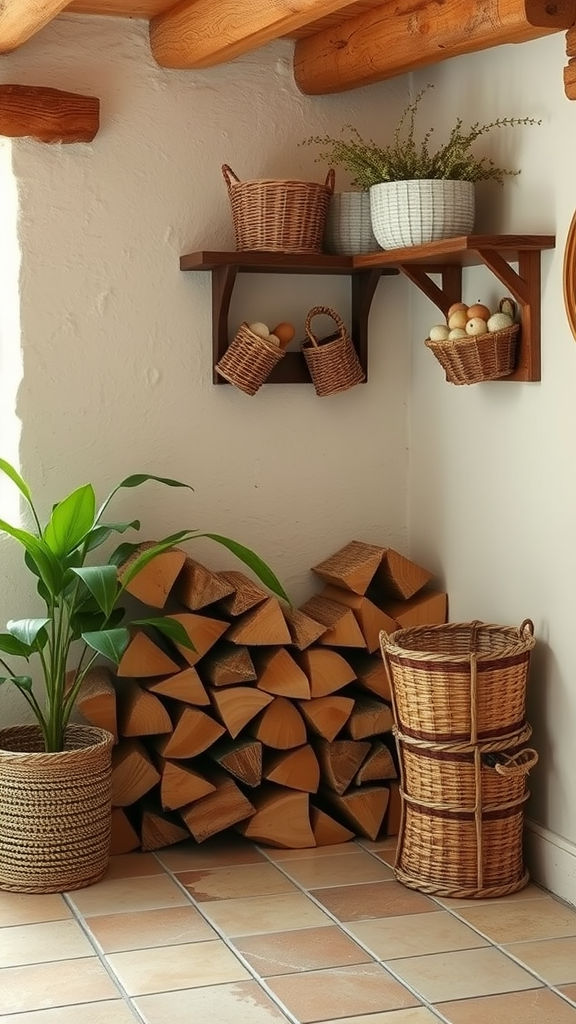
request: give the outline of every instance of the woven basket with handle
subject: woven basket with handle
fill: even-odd
[[[441,341],[426,339],[425,344],[432,352],[445,371],[447,381],[456,385],[475,384],[508,376],[515,370],[517,341],[520,330],[519,323],[499,331],[478,336]]]
[[[266,339],[255,334],[246,323],[242,323],[229,347],[216,365],[216,370],[220,376],[250,396],[256,393],[285,354],[284,350]]]
[[[334,190],[335,176],[333,169],[329,171],[324,184],[309,181],[264,179],[241,181],[227,164],[223,164],[222,171],[228,190],[235,232],[237,250],[309,253],[320,253],[329,203]]]
[[[366,379],[355,349],[344,323],[339,314],[329,307],[318,306],[310,309],[305,322],[306,340],[302,342],[301,346],[317,395],[326,396],[350,389]],[[331,317],[336,323],[337,331],[320,340],[316,337],[311,328],[311,322],[314,317],[322,314]]]

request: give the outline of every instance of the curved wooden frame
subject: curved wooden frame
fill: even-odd
[[[563,287],[564,301],[567,318],[573,335],[576,341],[576,210],[567,233],[564,255],[563,268]]]

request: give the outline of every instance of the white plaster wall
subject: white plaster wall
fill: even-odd
[[[574,580],[576,569],[576,476],[574,472],[576,425],[576,348],[564,312],[562,290],[562,256],[567,231],[576,203],[574,183],[574,142],[576,107],[563,94],[564,36],[558,36],[456,59],[415,75],[415,89],[433,81],[436,87],[421,109],[424,129],[431,114],[438,133],[460,114],[467,123],[492,121],[499,116],[532,116],[543,119],[542,126],[493,132],[476,146],[476,152],[490,154],[497,163],[522,170],[520,177],[508,180],[503,189],[488,183],[480,185],[477,232],[556,233],[557,248],[542,257],[542,383],[497,383],[458,388],[444,382],[442,370],[422,344],[430,325],[439,321],[437,308],[416,293],[412,293],[412,333],[413,372],[410,403],[409,527],[413,551],[445,577],[452,620],[479,619],[517,625],[527,616],[534,620],[538,642],[530,679],[529,713],[542,761],[531,777],[532,797],[528,812],[533,819],[572,842],[576,841],[576,790],[574,784],[574,738],[576,734],[576,666]],[[504,294],[500,284],[480,269],[466,274],[464,301],[493,300]]]
[[[402,331],[407,292],[401,282],[381,281],[371,317],[370,382],[350,393],[319,400],[310,386],[267,386],[252,400],[231,388],[211,384],[211,310],[209,274],[181,274],[179,256],[199,248],[233,248],[232,223],[220,166],[228,161],[240,177],[285,176],[323,177],[326,168],[315,164],[313,149],[296,147],[302,138],[354,121],[362,131],[377,134],[384,117],[394,121],[407,100],[407,79],[339,97],[305,98],[293,86],[290,43],[280,42],[223,67],[200,72],[164,72],[151,60],[145,22],[64,16],[0,64],[2,81],[46,85],[101,96],[102,126],[92,145],[47,146],[28,141],[14,142],[13,162],[20,195],[22,379],[16,410],[22,424],[21,469],[40,496],[43,510],[80,483],[91,480],[102,495],[125,475],[146,470],[192,482],[195,495],[150,486],[116,501],[116,516],[142,517],[144,539],[189,526],[226,533],[255,548],[273,565],[296,603],[316,587],[309,567],[352,538],[406,547],[407,414],[406,403],[409,352]],[[279,277],[243,278],[233,309],[237,319],[297,320],[301,337],[304,314],[314,304],[329,303],[347,313],[349,294],[345,279]],[[0,589],[0,621],[33,613],[29,589],[20,579],[20,561],[5,544],[2,550],[4,587]],[[202,542],[193,551],[214,566],[230,566],[231,555]],[[9,721],[23,714],[19,703],[7,709]]]

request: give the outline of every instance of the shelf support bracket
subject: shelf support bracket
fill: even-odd
[[[483,263],[501,282],[509,291],[520,307],[522,324],[518,344],[517,358],[514,373],[501,380],[512,381],[539,381],[541,377],[540,300],[541,296],[541,256],[539,250],[522,250],[518,252],[518,273],[514,270],[501,254],[493,250],[477,249],[478,253]]]
[[[380,269],[374,269],[352,276],[351,291],[351,315],[352,327],[351,336],[358,355],[361,366],[368,380],[368,325],[370,308],[382,273]]]
[[[212,324],[213,346],[213,384],[223,384],[227,382],[217,374],[215,367],[225,353],[228,346],[228,322],[230,303],[238,270],[238,266],[231,264],[227,264],[216,267],[212,270]]]
[[[450,264],[442,266],[399,264],[399,269],[403,275],[419,288],[442,312],[446,316],[449,308],[453,303],[461,301],[462,287],[462,271],[460,265]],[[442,283],[441,289],[430,277],[430,273],[441,275]]]

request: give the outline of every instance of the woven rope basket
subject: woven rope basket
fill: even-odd
[[[517,628],[474,622],[415,627],[382,635],[381,647],[391,677],[397,714],[397,727],[403,733],[414,738],[441,742],[467,741],[472,743],[516,733],[524,725],[526,688],[530,654],[535,645],[532,621],[526,620]]]
[[[16,726],[0,730],[0,889],[18,892],[37,893],[61,892],[81,888],[96,882],[106,873],[109,857],[111,820],[111,756],[113,737],[106,731],[89,726],[71,725],[66,730],[66,750],[55,753],[41,752],[42,742],[39,729],[34,726]]]
[[[508,328],[476,337],[442,341],[425,340],[425,344],[432,352],[443,368],[448,382],[458,385],[473,384],[497,379],[508,376],[515,370],[517,341],[520,330],[520,324],[515,324]]]
[[[338,313],[329,307],[318,306],[311,309],[306,317],[305,328],[307,339],[300,344],[317,394],[321,397],[345,391],[363,382],[366,378],[355,349],[344,323]],[[311,322],[314,316],[323,314],[329,316],[335,321],[337,328],[336,332],[320,340],[312,333]]]
[[[215,367],[219,375],[251,397],[256,393],[285,354],[281,348],[252,332],[247,323],[242,323],[231,344]]]
[[[228,165],[224,164],[222,170],[230,200],[237,250],[307,253],[320,253],[330,198],[334,191],[335,175],[333,170],[329,171],[324,184],[297,180],[258,179],[241,182]]]

